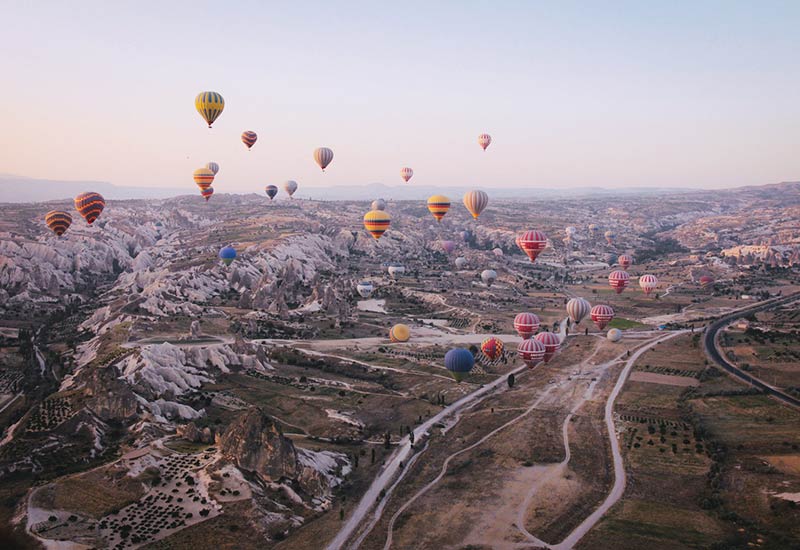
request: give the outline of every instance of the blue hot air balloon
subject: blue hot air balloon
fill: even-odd
[[[236,250],[231,246],[226,246],[219,250],[219,256],[225,265],[230,265],[237,255]]]
[[[453,348],[446,353],[444,363],[446,368],[457,382],[461,382],[473,368],[474,364],[474,359],[473,355],[469,350],[462,348]]]

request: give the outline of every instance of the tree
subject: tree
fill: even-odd
[[[515,383],[515,375],[512,373],[508,375],[507,379],[507,383],[509,388],[513,388],[513,387]]]

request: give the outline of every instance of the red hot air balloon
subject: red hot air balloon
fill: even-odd
[[[519,356],[525,365],[532,369],[537,365],[543,361],[546,351],[545,345],[536,339],[526,339],[519,344],[517,350]]]
[[[633,258],[629,255],[625,254],[623,254],[618,257],[618,264],[625,270],[627,270],[633,262]]]
[[[495,337],[488,337],[481,343],[481,350],[484,355],[492,361],[493,361],[500,357],[502,354],[504,346],[503,342],[499,339]]]
[[[714,278],[708,275],[704,275],[699,278],[699,282],[702,288],[706,288],[714,284]]]
[[[532,262],[535,261],[538,256],[547,246],[547,239],[543,233],[537,230],[530,230],[516,237],[516,243],[521,250],[526,253]]]
[[[200,193],[203,198],[205,198],[206,203],[207,202],[214,192],[213,187],[208,187],[206,188],[201,190]]]
[[[545,353],[543,359],[545,363],[549,362],[560,350],[561,344],[559,337],[555,334],[551,332],[542,332],[536,335],[535,339],[545,346]]]
[[[481,147],[485,151],[491,143],[492,139],[490,135],[486,133],[483,133],[478,136],[478,142]]]
[[[615,291],[618,294],[622,293],[629,283],[630,276],[626,271],[620,270],[616,270],[609,274],[608,280],[609,284]]]
[[[596,305],[591,310],[590,317],[600,330],[603,330],[614,317],[614,311],[609,305]]]
[[[538,329],[540,325],[540,320],[535,314],[528,312],[524,312],[516,315],[514,322],[514,327],[520,337],[524,339],[530,338]]]
[[[75,197],[74,202],[76,209],[86,221],[90,225],[97,219],[104,209],[105,205],[105,200],[99,193],[93,192],[84,192]]]

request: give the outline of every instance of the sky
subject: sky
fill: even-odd
[[[4,24],[0,39],[0,173],[52,179],[108,181],[116,185],[177,187],[195,190],[191,171],[213,160],[222,166],[213,187],[219,192],[249,192],[293,178],[302,186],[401,184],[400,169],[409,165],[416,173],[410,184],[491,187],[725,187],[800,180],[800,2],[485,1],[323,2],[36,1],[0,0]],[[205,89],[222,93],[226,109],[210,131],[194,108],[194,96]],[[314,148],[330,146],[336,157],[324,175],[312,160]],[[250,152],[239,140],[242,130],[257,131],[259,140]],[[494,141],[485,154],[477,144],[478,134],[490,133]]]

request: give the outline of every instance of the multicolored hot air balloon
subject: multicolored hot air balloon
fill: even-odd
[[[546,351],[545,345],[538,340],[532,338],[523,340],[518,346],[517,351],[524,364],[531,369],[543,361]]]
[[[219,171],[220,167],[218,163],[214,162],[210,162],[206,164],[205,168],[209,169],[212,173],[216,176]]]
[[[412,178],[414,173],[412,169],[408,167],[405,167],[401,169],[400,173],[401,177],[406,183]]]
[[[373,284],[367,281],[363,281],[358,283],[356,288],[358,293],[361,297],[366,299],[370,297],[373,292],[374,288]]]
[[[247,130],[243,132],[241,136],[242,141],[249,151],[256,142],[258,137],[256,132]]]
[[[363,221],[365,228],[370,232],[374,239],[378,240],[390,226],[391,217],[386,212],[378,210],[373,210],[365,214]]]
[[[456,248],[456,244],[454,241],[450,240],[442,240],[441,242],[440,240],[440,245],[443,251],[447,254],[451,254]]]
[[[444,360],[445,367],[456,381],[460,383],[468,374],[472,369],[474,365],[474,356],[469,350],[462,348],[453,348],[446,353]]]
[[[614,289],[617,294],[620,294],[628,286],[630,277],[626,271],[620,270],[615,270],[609,274],[608,279],[609,285]]]
[[[225,103],[223,97],[217,92],[206,91],[197,95],[195,101],[195,107],[207,123],[209,128],[211,128],[213,123],[223,111]]]
[[[656,276],[651,274],[643,274],[639,279],[639,283],[640,287],[646,295],[648,295],[659,286],[659,282]]]
[[[405,267],[401,264],[391,264],[387,267],[387,271],[391,278],[395,280],[399,277],[405,273]]]
[[[76,209],[89,225],[90,225],[97,219],[104,209],[105,205],[105,200],[99,193],[93,192],[84,192],[75,197],[74,204]]]
[[[496,279],[497,275],[496,271],[491,269],[487,269],[481,272],[481,280],[485,283],[487,287],[491,287],[491,286]]]
[[[485,192],[478,190],[474,190],[466,193],[463,197],[463,202],[465,206],[472,215],[474,219],[478,219],[479,216],[488,204],[489,200],[488,196]]]
[[[529,259],[534,262],[538,256],[547,246],[547,238],[543,233],[537,230],[530,230],[516,237],[516,243],[523,252],[528,255]]]
[[[223,262],[227,266],[229,266],[237,256],[236,250],[231,246],[226,246],[221,248],[219,252],[219,257]]]
[[[278,192],[278,187],[275,185],[267,185],[265,188],[265,192],[271,201],[272,200],[274,199]]]
[[[604,235],[604,236],[606,240],[609,245],[612,245],[616,237],[616,236],[615,232],[611,230],[607,230]]]
[[[592,223],[588,225],[588,228],[589,232],[592,236],[596,236],[599,230],[597,225],[593,223]]]
[[[591,310],[590,316],[593,322],[595,323],[599,330],[603,330],[614,317],[614,309],[607,305],[595,305]]]
[[[213,171],[205,167],[196,169],[193,173],[193,178],[198,187],[202,190],[207,189],[213,182],[215,177]]]
[[[450,199],[442,195],[434,195],[428,198],[427,203],[428,210],[432,213],[435,218],[439,223],[451,207]]]
[[[541,332],[535,336],[535,339],[545,346],[545,352],[543,360],[546,364],[560,351],[561,343],[559,337],[555,334],[551,332]]]
[[[529,312],[524,312],[516,315],[513,324],[514,328],[522,339],[529,339],[539,329],[540,321],[537,315]]]
[[[478,142],[481,147],[485,151],[491,143],[492,139],[490,135],[486,133],[483,133],[478,136]]]
[[[607,336],[608,340],[614,343],[619,342],[622,338],[623,335],[620,329],[613,328],[608,331]]]
[[[213,187],[208,187],[204,189],[201,189],[200,193],[201,195],[205,200],[207,203],[210,198],[213,195],[214,191]]]
[[[372,211],[373,210],[377,210],[384,211],[386,208],[387,204],[385,200],[381,198],[374,200],[371,204]]]
[[[577,297],[569,300],[566,306],[566,310],[569,317],[575,324],[579,324],[584,317],[590,312],[591,306],[589,302],[583,298]]]
[[[292,198],[293,194],[297,191],[298,185],[296,181],[292,180],[286,180],[288,181],[284,182],[283,187],[286,193]]]
[[[709,275],[704,275],[699,278],[699,282],[702,288],[707,288],[712,285],[714,284],[714,278]]]
[[[464,257],[459,256],[461,257],[456,258],[454,263],[455,263],[456,268],[461,269],[463,269],[467,264],[467,259]]]
[[[627,254],[623,254],[618,257],[617,261],[619,265],[624,269],[622,270],[627,270],[633,262],[633,258]]]
[[[410,337],[410,329],[407,325],[403,324],[396,324],[390,329],[389,336],[391,342],[398,343],[407,342]]]
[[[45,215],[45,223],[58,237],[62,236],[70,226],[72,222],[72,217],[67,213],[62,211],[52,210]]]
[[[490,361],[494,361],[502,355],[504,344],[499,338],[492,336],[484,339],[481,345],[481,351]]]
[[[332,150],[326,147],[320,147],[315,150],[313,155],[315,162],[319,165],[323,172],[333,159],[334,154]]]

